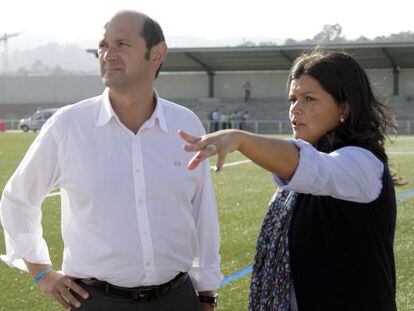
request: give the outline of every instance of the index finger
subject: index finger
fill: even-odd
[[[201,140],[201,137],[191,136],[193,135],[187,134],[187,133],[180,129],[179,128],[178,133],[182,139],[190,143],[196,143]]]

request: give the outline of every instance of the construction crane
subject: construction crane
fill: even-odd
[[[3,61],[2,72],[4,73],[8,72],[8,41],[9,39],[20,35],[22,33],[12,33],[8,34],[4,33],[3,35],[0,35],[0,44],[3,43],[3,56],[2,54]]]

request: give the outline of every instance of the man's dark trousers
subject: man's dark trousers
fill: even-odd
[[[78,309],[73,308],[72,310],[93,311],[176,311],[201,311],[201,306],[198,297],[191,282],[190,278],[186,278],[188,279],[178,288],[167,295],[159,297],[153,300],[147,301],[138,301],[128,298],[111,296],[107,295],[103,292],[85,284],[79,283],[89,294],[90,298],[85,300],[76,295],[82,306]]]

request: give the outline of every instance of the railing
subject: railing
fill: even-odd
[[[5,119],[7,120],[0,120],[0,128],[4,130],[18,130],[19,128],[18,123],[19,125],[19,120]]]
[[[255,133],[264,134],[291,134],[291,126],[289,121],[285,120],[253,120],[243,121],[221,122],[214,123],[213,121],[203,120],[203,124],[207,132],[210,132],[226,128],[232,128],[241,129]],[[398,122],[400,135],[414,135],[414,120],[400,120]],[[12,120],[0,120],[0,129],[9,130],[19,130],[19,125],[18,127],[19,120]]]

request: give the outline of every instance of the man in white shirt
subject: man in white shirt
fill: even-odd
[[[190,110],[159,98],[152,86],[168,52],[160,26],[146,15],[132,11],[124,11],[116,14],[105,26],[103,37],[99,44],[99,55],[101,75],[106,88],[102,95],[62,108],[48,120],[5,188],[0,205],[0,215],[5,234],[7,252],[6,261],[11,265],[22,259],[42,291],[53,296],[63,307],[89,310],[212,310],[215,304],[214,290],[218,288],[220,282],[219,229],[214,195],[208,164],[195,171],[186,170],[186,164],[192,156],[183,150],[181,140],[177,133],[180,128],[203,135],[204,130],[200,121]],[[54,188],[61,188],[62,222],[62,234],[64,245],[62,273],[52,270],[47,246],[42,236],[41,217],[41,201]]]

